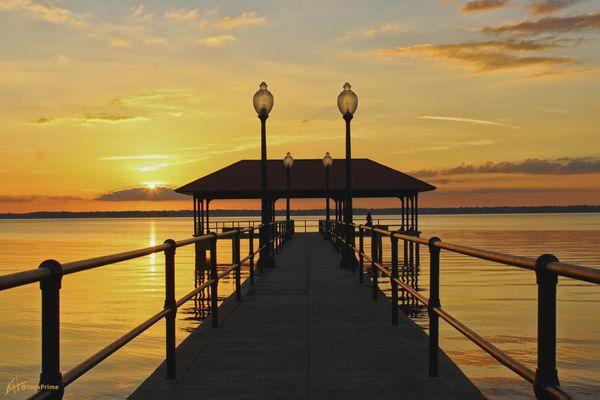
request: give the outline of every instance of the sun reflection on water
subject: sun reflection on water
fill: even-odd
[[[149,221],[149,246],[151,247],[156,245],[156,230],[155,221]],[[155,273],[156,269],[156,254],[158,253],[153,253],[149,255],[150,261],[150,271]]]

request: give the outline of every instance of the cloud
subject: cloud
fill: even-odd
[[[110,43],[110,46],[114,48],[127,48],[131,47],[131,44],[129,42],[122,38],[113,38]]]
[[[245,12],[240,15],[232,18],[228,17],[224,17],[221,21],[218,22],[217,26],[222,29],[232,29],[237,28],[242,26],[255,25],[265,25],[268,21],[266,17],[260,15],[256,12]]]
[[[546,56],[532,56],[512,53],[540,51],[558,48],[557,42],[546,42],[523,40],[505,40],[503,41],[477,41],[438,45],[430,44],[420,44],[409,46],[378,50],[374,54],[382,58],[395,57],[433,58],[466,64],[475,68],[480,72],[521,68],[538,65],[560,65],[577,61],[568,57]]]
[[[124,48],[131,47],[131,43],[130,43],[126,40],[122,38],[114,38],[114,39],[110,41],[110,47],[119,48]]]
[[[500,34],[504,33],[530,35],[535,35],[549,33],[572,32],[590,30],[596,30],[600,29],[600,12],[592,13],[574,16],[558,17],[551,16],[532,21],[528,20],[518,22],[514,22],[486,27],[480,30],[481,32],[495,34]]]
[[[132,16],[145,20],[149,20],[153,18],[154,14],[147,12],[144,5],[142,4],[138,4],[140,5],[133,6],[131,9]]]
[[[160,154],[143,154],[141,155],[137,155],[115,156],[107,156],[98,158],[98,160],[105,161],[113,161],[132,160],[136,160],[159,159],[166,159],[173,158],[173,156]]]
[[[598,70],[598,68],[581,68],[577,69],[569,69],[546,71],[529,75],[523,78],[528,79],[532,79],[549,78],[554,79],[558,77],[569,77],[575,74],[589,72]]]
[[[461,9],[462,12],[482,12],[494,10],[508,6],[511,0],[469,0]]]
[[[164,17],[169,20],[174,21],[182,22],[183,21],[192,21],[197,19],[199,10],[197,9],[193,9],[187,10],[182,8],[180,9],[176,9],[168,11],[164,14]]]
[[[83,198],[77,196],[73,196],[39,195],[0,195],[0,203],[27,203],[37,201],[64,201],[83,200]]]
[[[100,201],[162,201],[185,200],[189,200],[189,196],[183,195],[175,192],[172,188],[164,186],[159,186],[154,188],[144,187],[137,187],[113,191],[109,193],[103,194],[96,199]]]
[[[418,119],[435,120],[444,121],[459,122],[477,124],[485,125],[494,126],[506,127],[514,129],[524,129],[524,128],[514,125],[493,121],[467,118],[446,116],[419,116]]]
[[[225,45],[229,43],[234,43],[238,41],[234,35],[230,34],[222,34],[224,35],[219,35],[198,39],[197,42],[199,44],[208,47],[220,47]]]
[[[527,5],[526,8],[530,9],[533,15],[543,15],[552,14],[562,10],[563,9],[581,2],[584,0],[538,0],[536,1],[532,1],[531,4]]]
[[[111,101],[111,105],[121,105],[137,107],[152,108],[159,108],[171,110],[177,110],[180,105],[184,105],[197,106],[198,102],[198,96],[188,89],[161,89],[151,92],[131,95],[112,99]]]
[[[86,124],[99,122],[110,123],[135,122],[138,121],[147,121],[148,118],[140,116],[122,115],[103,113],[89,113],[87,114],[79,114],[69,117],[49,117],[51,118],[42,117],[28,122],[31,124],[38,125],[43,125],[47,124],[68,122]]]
[[[163,168],[171,166],[171,164],[169,163],[160,163],[153,165],[140,167],[136,168],[136,171],[143,173],[149,172],[156,171]]]
[[[168,41],[163,37],[151,37],[144,40],[144,44],[151,45],[159,45],[168,44]]]
[[[17,12],[26,14],[36,19],[48,22],[62,25],[66,25],[78,28],[84,28],[89,25],[86,19],[76,15],[66,8],[56,7],[49,5],[41,4],[28,0],[0,0],[0,12]]]
[[[359,38],[371,38],[381,36],[392,33],[400,31],[403,29],[401,25],[392,23],[387,23],[380,27],[366,29],[357,31],[350,31],[345,34],[338,39],[341,41],[343,41],[358,37]]]
[[[587,174],[593,174],[600,173],[600,158],[593,157],[589,158],[563,158],[554,160],[530,158],[517,162],[504,161],[498,162],[488,161],[478,166],[464,162],[454,167],[438,169],[429,169],[414,171],[411,173],[422,178],[428,177],[470,174],[487,174],[491,173],[506,174],[560,175]]]
[[[495,141],[487,139],[480,139],[476,140],[457,142],[438,142],[426,146],[418,147],[407,148],[403,150],[399,150],[394,153],[396,154],[411,154],[425,152],[437,151],[450,150],[458,148],[476,146],[486,146],[491,145],[496,143]]]

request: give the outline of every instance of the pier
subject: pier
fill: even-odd
[[[600,284],[600,269],[563,263],[549,253],[533,258],[501,253],[444,242],[438,237],[424,238],[411,231],[388,230],[368,225],[348,225],[338,219],[320,222],[321,233],[294,233],[294,222],[280,221],[254,227],[221,227],[221,232],[211,232],[176,241],[169,238],[160,245],[66,263],[46,259],[38,268],[0,276],[0,291],[39,282],[41,291],[41,359],[40,390],[30,399],[61,399],[68,386],[158,322],[165,320],[165,362],[131,395],[132,399],[161,398],[308,398],[354,398],[479,399],[483,396],[439,347],[439,322],[443,320],[503,365],[530,383],[537,399],[572,399],[560,386],[556,364],[556,288],[559,278]],[[60,290],[63,276],[155,254],[165,253],[165,307],[64,373],[60,368]],[[537,367],[535,371],[490,342],[446,311],[439,296],[440,255],[442,251],[508,265],[536,275],[538,290]],[[194,245],[197,263],[208,267],[208,277],[180,299],[175,298],[176,249]],[[175,338],[177,310],[191,299],[208,303],[209,317],[176,349]],[[407,296],[426,307],[429,321],[427,334],[399,311],[399,301]],[[418,266],[419,247],[429,251],[429,288],[429,299],[420,294],[410,274]],[[234,277],[235,291],[223,302],[219,303],[219,282],[226,277]],[[231,248],[231,264],[217,265],[217,244],[221,240]],[[353,269],[340,268],[340,254],[345,251],[358,258]],[[255,259],[269,250],[276,266],[264,269]],[[382,240],[390,240],[391,257],[383,258]],[[241,240],[248,240],[248,255],[241,254]],[[392,289],[385,294],[379,289],[385,280]],[[267,238],[269,242],[254,246],[257,237]],[[242,283],[242,267],[248,270],[247,279]],[[347,241],[348,237],[357,238],[357,245]],[[259,234],[261,229],[268,229],[269,236]]]
[[[392,398],[453,399],[484,399],[476,387],[467,379],[456,365],[441,352],[440,378],[431,378],[428,374],[428,336],[403,314],[397,326],[391,325],[389,301],[382,296],[374,302],[368,286],[358,284],[355,274],[339,267],[340,258],[332,246],[317,233],[297,233],[275,259],[277,267],[266,270],[253,287],[248,286],[241,302],[235,302],[235,294],[224,303],[220,312],[218,329],[211,328],[209,323],[204,323],[181,344],[177,351],[177,379],[164,380],[166,364],[162,366],[131,395],[129,399],[186,399],[198,396],[214,399],[374,399]]]

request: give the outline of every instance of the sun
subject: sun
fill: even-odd
[[[157,184],[155,183],[147,183],[147,188],[151,190],[153,190],[157,188]]]

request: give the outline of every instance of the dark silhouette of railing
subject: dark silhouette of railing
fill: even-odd
[[[398,325],[398,290],[406,292],[428,308],[429,320],[429,375],[435,378],[438,374],[439,323],[440,317],[466,337],[502,364],[532,384],[537,399],[572,399],[560,387],[556,365],[556,290],[559,276],[596,284],[600,284],[600,269],[593,268],[559,262],[558,258],[550,254],[544,254],[535,259],[479,249],[443,242],[439,237],[423,238],[410,231],[395,232],[370,226],[353,224],[349,226],[340,221],[331,221],[325,227],[335,247],[347,246],[358,255],[358,272],[359,282],[364,282],[365,260],[371,263],[370,268],[373,300],[377,300],[379,291],[379,272],[389,278],[391,287],[392,324]],[[440,250],[447,251],[520,268],[535,272],[538,289],[537,368],[535,372],[494,345],[448,313],[441,306],[439,291],[440,261]],[[428,247],[430,256],[430,275],[429,298],[426,298],[410,285],[399,278],[398,240]],[[391,243],[391,271],[382,264],[381,239],[389,236]],[[349,229],[354,236],[358,227],[359,242],[358,247],[346,244],[345,235]],[[371,235],[371,256],[367,255],[364,250],[364,238],[367,233]]]
[[[210,221],[208,225],[211,231],[215,232],[222,231],[234,228],[255,227],[262,223],[257,219],[249,219],[239,220],[234,220]],[[300,219],[296,221],[290,221],[295,224],[298,232],[305,232],[318,231],[322,233],[322,228],[327,220],[323,219],[310,218],[306,219]],[[404,220],[399,218],[373,218],[373,224],[380,225],[383,221],[387,227],[401,227]],[[331,219],[332,224],[335,219]]]
[[[178,241],[167,239],[163,244],[131,251],[72,262],[62,264],[55,260],[47,260],[41,263],[39,268],[0,276],[0,291],[39,282],[42,293],[42,353],[40,383],[40,390],[29,399],[61,399],[66,387],[126,344],[164,318],[166,322],[166,379],[176,378],[175,343],[175,318],[177,309],[209,286],[212,327],[218,327],[218,284],[221,279],[233,272],[235,276],[235,301],[241,301],[241,266],[249,262],[249,284],[254,284],[255,263],[253,258],[267,247],[266,243],[254,251],[254,230],[267,227],[270,234],[269,243],[274,243],[274,251],[278,251],[288,237],[288,230],[293,228],[293,223],[289,225],[282,221],[255,227],[237,228],[218,233],[211,233]],[[60,292],[62,276],[138,258],[163,251],[165,258],[165,300],[163,309],[71,369],[63,374],[60,370]],[[195,244],[196,257],[202,251],[210,251],[210,278],[202,284],[178,300],[175,299],[175,249]],[[232,239],[232,264],[219,273],[217,266],[217,243],[218,239]],[[249,242],[249,253],[242,260],[240,250],[240,239],[247,235]]]

